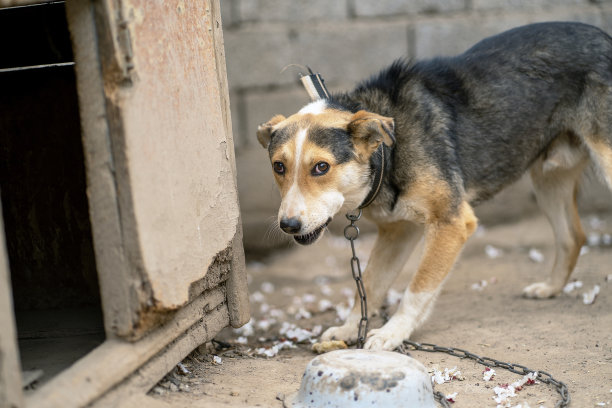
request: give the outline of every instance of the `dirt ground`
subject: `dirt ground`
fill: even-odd
[[[583,216],[583,223],[589,239],[571,279],[582,282],[582,286],[550,300],[530,300],[520,297],[523,286],[546,278],[552,263],[554,246],[551,229],[543,216],[492,227],[482,226],[469,241],[460,259],[446,283],[429,320],[412,336],[412,340],[466,349],[474,353],[548,372],[569,387],[573,407],[612,406],[612,226],[612,213]],[[252,321],[247,327],[237,330],[226,329],[216,339],[220,341],[192,353],[175,371],[164,378],[149,394],[175,407],[282,407],[282,401],[297,391],[306,365],[315,355],[309,349],[320,331],[338,323],[355,291],[349,267],[350,250],[345,238],[328,233],[321,241],[311,247],[295,247],[260,261],[249,261],[247,265],[251,295]],[[457,393],[453,407],[496,407],[494,387],[519,380],[521,376],[496,369],[496,374],[489,382],[483,379],[484,366],[441,353],[414,352],[410,353],[430,370],[458,367],[464,380],[454,380],[434,387],[446,394]],[[538,383],[524,388],[504,406],[553,407],[560,397],[550,385]],[[390,294],[387,312],[391,313],[398,301],[397,294],[406,284],[419,259],[416,253]],[[359,237],[357,249],[364,266],[374,241],[374,233]],[[583,294],[592,291],[597,284],[601,290],[592,304],[585,304]],[[286,339],[302,339],[302,343],[281,343]],[[280,348],[279,344],[291,345],[296,348]],[[379,317],[373,327],[383,323]]]

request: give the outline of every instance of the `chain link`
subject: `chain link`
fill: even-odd
[[[428,352],[442,352],[460,358],[466,358],[488,367],[498,367],[520,375],[526,375],[530,373],[537,373],[536,378],[543,383],[554,387],[561,397],[561,400],[556,403],[555,407],[563,408],[568,407],[571,401],[568,388],[566,384],[553,378],[550,374],[544,371],[533,370],[520,364],[514,364],[505,362],[488,357],[483,357],[459,348],[443,347],[428,343],[419,343],[407,340],[395,350],[401,353],[408,354],[410,349]],[[436,399],[444,408],[449,406],[444,398],[444,403],[440,400],[438,396],[434,395]]]
[[[460,358],[466,358],[488,367],[498,367],[520,375],[526,375],[530,373],[537,373],[537,379],[548,385],[552,385],[561,396],[561,400],[556,403],[555,408],[563,408],[568,407],[571,401],[568,388],[566,384],[555,379],[548,372],[533,370],[522,365],[509,363],[487,357],[483,357],[460,348],[444,347],[429,343],[421,343],[405,340],[395,351],[408,355],[411,349],[419,351],[432,352],[442,352]],[[346,218],[351,222],[344,230],[344,236],[350,242],[352,251],[351,266],[352,275],[356,283],[361,309],[361,318],[358,331],[358,348],[363,348],[368,330],[368,321],[367,302],[360,263],[356,253],[354,241],[359,237],[360,230],[355,223],[362,217],[362,209],[347,214]],[[450,408],[450,405],[443,393],[434,390],[434,399],[444,408]]]
[[[366,291],[363,283],[362,274],[359,258],[357,257],[354,242],[359,236],[360,231],[356,224],[357,221],[361,218],[362,210],[360,209],[355,212],[346,214],[346,218],[350,221],[349,225],[344,228],[344,236],[350,242],[352,251],[351,266],[352,275],[357,287],[357,293],[360,299],[361,317],[359,324],[357,343],[357,348],[363,348],[368,330],[368,317]]]

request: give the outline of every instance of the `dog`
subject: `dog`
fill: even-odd
[[[528,285],[522,292],[528,298],[550,298],[560,293],[572,272],[585,239],[576,207],[576,190],[585,166],[590,165],[612,189],[612,38],[600,29],[580,23],[551,22],[527,25],[484,39],[459,56],[411,62],[401,59],[351,90],[314,101],[287,118],[279,114],[257,128],[257,140],[267,149],[282,199],[278,215],[279,228],[301,245],[316,243],[335,214],[362,208],[364,215],[378,226],[378,235],[363,278],[371,312],[376,310],[422,236],[425,248],[420,263],[395,313],[381,328],[369,331],[364,349],[394,350],[426,319],[444,282],[465,243],[478,225],[472,208],[530,171],[538,204],[551,222],[556,241],[556,257],[548,280]],[[320,340],[356,341],[361,314],[358,300],[343,326],[327,328]]]

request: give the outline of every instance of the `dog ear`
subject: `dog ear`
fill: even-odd
[[[373,113],[362,110],[354,114],[347,128],[349,133],[353,138],[355,145],[363,150],[368,156],[383,143],[388,146],[392,146],[395,142],[394,129],[394,119]]]
[[[283,115],[277,115],[272,117],[269,121],[258,126],[257,133],[257,138],[260,143],[263,147],[267,149],[270,143],[271,137],[272,128],[277,124],[286,119]]]

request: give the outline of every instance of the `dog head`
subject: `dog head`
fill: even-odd
[[[280,114],[258,127],[257,136],[260,143],[268,150],[276,182],[280,190],[282,200],[278,215],[279,227],[286,233],[292,235],[298,244],[307,245],[316,242],[335,214],[342,209],[352,210],[357,208],[371,189],[371,173],[370,158],[382,142],[391,147],[393,143],[393,119],[362,110],[354,113],[326,100],[319,100],[303,107],[298,113],[286,118]]]

